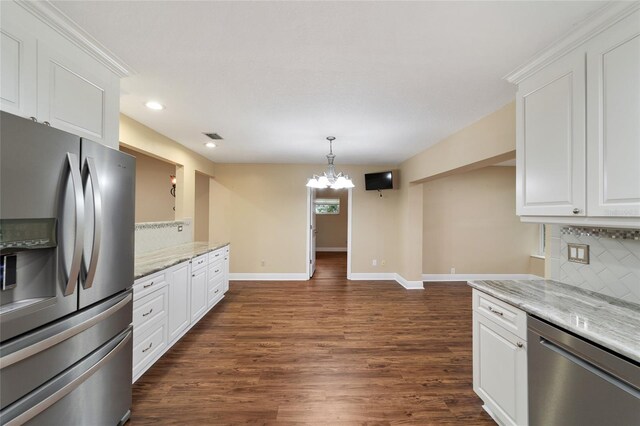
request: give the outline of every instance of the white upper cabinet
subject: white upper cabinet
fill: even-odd
[[[84,31],[57,10],[52,4],[45,2],[0,1],[1,68],[0,109],[24,117],[32,117],[45,124],[92,140],[114,148],[118,148],[119,100],[119,78],[130,74],[127,67],[113,57]]]
[[[640,10],[631,15],[591,40],[587,47],[587,94],[589,101],[587,105],[588,171],[588,215],[593,216],[609,217],[613,216],[630,217],[640,217]]]
[[[517,214],[522,215],[549,215],[556,216],[585,214],[585,71],[584,56],[579,53],[565,57],[525,80],[519,86],[516,103],[517,113],[517,167],[520,172],[517,176]]]
[[[509,81],[518,84],[516,100],[516,185],[517,213],[523,221],[585,225],[640,227],[640,3],[615,2],[608,5],[581,27],[539,56],[507,77]]]
[[[35,117],[37,113],[36,98],[36,37],[27,30],[20,20],[10,18],[2,12],[0,23],[0,109],[24,117]],[[1,10],[4,12],[4,5]]]

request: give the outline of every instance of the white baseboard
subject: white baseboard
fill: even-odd
[[[318,252],[347,252],[347,247],[317,247],[316,250]]]
[[[354,280],[382,280],[395,281],[396,273],[352,273],[349,279]]]
[[[395,281],[406,289],[424,289],[423,282],[421,281],[409,281],[405,279],[400,275],[396,273],[352,273],[350,279],[353,280],[374,280]]]
[[[538,276],[529,274],[423,274],[422,277],[423,281],[429,282],[450,281],[459,281],[482,280],[533,280],[544,279]]]
[[[229,273],[229,281],[305,281],[309,279],[306,273]]]
[[[422,290],[424,289],[424,285],[422,281],[411,281],[407,280],[399,274],[395,274],[396,277],[395,280],[406,289],[412,290],[416,290],[418,289]]]

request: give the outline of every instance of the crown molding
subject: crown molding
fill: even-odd
[[[576,48],[622,19],[623,19],[640,8],[640,2],[632,1],[617,1],[606,5],[590,15],[577,25],[577,26],[551,45],[539,52],[529,61],[525,64],[517,68],[502,78],[513,84],[517,84],[534,73]]]
[[[115,74],[122,78],[135,74],[134,69],[96,40],[69,17],[48,1],[38,1],[14,0],[17,4],[68,39],[105,66]]]

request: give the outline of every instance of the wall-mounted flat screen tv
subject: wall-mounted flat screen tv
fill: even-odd
[[[365,186],[366,190],[379,190],[394,189],[394,185],[395,175],[394,171],[384,171],[386,172],[369,173],[365,175]]]

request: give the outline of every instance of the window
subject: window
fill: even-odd
[[[315,203],[315,214],[340,214],[340,199],[316,199],[314,203]]]

